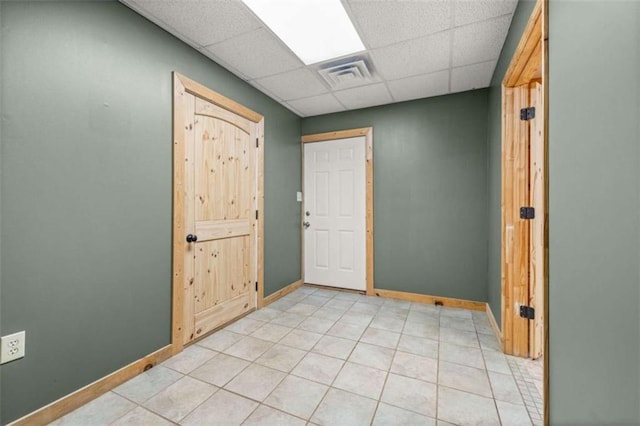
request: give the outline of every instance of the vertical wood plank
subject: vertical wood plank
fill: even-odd
[[[529,305],[534,307],[536,311],[535,319],[531,322],[529,331],[530,347],[530,357],[537,360],[543,353],[544,288],[545,230],[545,182],[544,178],[545,170],[545,151],[543,129],[544,114],[542,101],[543,101],[542,85],[534,82],[530,87],[531,100],[530,104],[536,108],[536,116],[530,125],[530,186],[530,205],[534,207],[536,212],[535,218],[531,222]]]
[[[189,158],[193,156],[190,150],[193,145],[194,125],[193,121],[194,97],[187,92],[178,75],[174,73],[174,105],[173,126],[174,130],[173,157],[174,174],[173,189],[173,275],[172,292],[173,296],[172,311],[172,344],[174,354],[181,351],[185,342],[191,331],[189,327],[185,330],[185,324],[184,317],[190,313],[184,311],[189,301],[189,295],[185,294],[185,288],[191,286],[193,275],[193,254],[188,251],[192,250],[185,241],[185,235],[193,231],[193,218],[191,206],[185,196],[192,183],[192,175],[188,171],[190,167]]]
[[[184,188],[182,196],[183,200],[184,220],[185,231],[180,239],[183,246],[184,267],[183,288],[183,345],[194,339],[195,323],[195,273],[196,244],[187,244],[185,238],[187,234],[195,234],[195,200],[193,196],[195,189],[195,180],[194,169],[196,161],[195,145],[195,129],[198,125],[195,115],[195,96],[186,93],[187,100],[184,111],[186,124],[185,129],[183,170]]]
[[[365,138],[366,148],[365,146],[366,158],[366,294],[371,296],[375,294],[374,285],[374,233],[373,210],[373,128],[368,128]]]
[[[502,86],[502,149],[501,174],[502,178],[501,223],[502,234],[501,253],[502,265],[501,270],[502,292],[501,299],[503,347],[503,352],[512,353],[513,337],[513,300],[511,282],[512,265],[513,261],[512,256],[514,223],[512,207],[514,202],[513,197],[513,130],[514,92],[512,88]]]
[[[264,118],[256,124],[256,131],[259,144],[257,152],[257,190],[259,218],[257,222],[258,226],[258,263],[257,267],[258,295],[258,308],[264,307],[264,215],[265,217],[264,208],[264,146],[265,142],[264,135]]]
[[[514,310],[515,310],[513,333],[513,355],[527,357],[529,348],[529,320],[519,317],[519,306],[529,304],[529,247],[530,221],[519,219],[519,208],[529,204],[529,122],[519,120],[519,110],[529,106],[529,93],[528,84],[515,89],[514,116],[516,120],[514,136],[514,200],[516,204],[512,206],[514,218],[514,269],[512,277]]]

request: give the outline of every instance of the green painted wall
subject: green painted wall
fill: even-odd
[[[2,84],[0,84],[0,240],[2,239],[1,234],[1,223],[2,199],[1,192],[2,184],[1,186],[2,178],[2,129],[3,125],[2,104],[3,95],[2,88]],[[3,34],[1,22],[2,22],[2,6],[0,3],[0,80],[4,74],[3,59]],[[2,412],[2,389],[1,382],[2,366],[0,366],[0,425],[4,424],[2,420],[3,417]],[[1,281],[2,281],[1,260],[0,262],[0,303],[2,299],[2,290]],[[1,323],[2,314],[1,311],[1,302],[0,305],[0,331],[2,330]],[[1,250],[0,252],[0,259],[1,259]]]
[[[488,287],[488,301],[498,324],[501,324],[501,101],[501,83],[535,4],[533,0],[520,0],[511,23],[510,29],[494,73],[489,91],[488,128],[487,148],[488,152],[488,205],[489,209],[488,220],[488,275],[487,279]]]
[[[639,264],[640,200],[640,84],[640,3],[610,1],[576,2],[551,1],[549,13],[549,171],[550,187],[549,218],[550,246],[549,295],[551,424],[640,424],[639,407],[640,277]]]
[[[2,74],[2,221],[1,226],[2,334],[27,330],[26,358],[2,366],[2,420],[8,422],[73,391],[169,343],[170,338],[172,149],[171,122],[172,70],[176,70],[265,115],[266,126],[265,181],[265,269],[267,294],[300,278],[299,206],[294,197],[300,181],[300,118],[118,2],[2,2],[3,63]]]
[[[486,301],[487,194],[486,143],[487,90],[480,90],[458,94],[302,119],[302,134],[370,126],[374,127],[374,211],[375,245],[375,284],[377,288]]]

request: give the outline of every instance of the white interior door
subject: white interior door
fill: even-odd
[[[365,136],[352,138],[317,142],[304,144],[304,201],[305,215],[304,246],[305,282],[315,284],[358,290],[366,290],[366,211]]]

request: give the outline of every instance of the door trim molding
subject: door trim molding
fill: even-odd
[[[186,135],[192,131],[193,125],[184,122],[185,98],[186,93],[206,100],[218,106],[243,117],[257,124],[256,129],[258,141],[258,147],[256,160],[257,166],[257,204],[259,212],[257,222],[257,278],[258,284],[257,299],[257,308],[263,307],[264,301],[264,117],[236,102],[184,76],[177,72],[173,72],[173,169],[172,264],[172,326],[171,339],[172,353],[176,354],[182,351],[184,346],[183,339],[184,303],[183,297],[184,287],[184,238],[185,234],[184,201],[185,182],[184,175],[185,167],[184,163]]]
[[[301,138],[301,144],[357,137],[361,136],[365,136],[365,176],[366,182],[365,187],[366,221],[365,225],[366,231],[365,235],[366,243],[366,295],[374,295],[374,233],[373,210],[373,127],[365,127],[363,128],[349,129],[315,134],[303,135]],[[304,201],[301,211],[301,273],[303,283],[305,278],[304,273],[304,231],[302,223],[304,222]],[[302,186],[304,189],[304,148],[301,151],[301,166]]]

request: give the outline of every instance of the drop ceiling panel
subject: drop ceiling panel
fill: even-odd
[[[334,94],[339,101],[348,109],[354,109],[385,104],[394,102],[384,83],[375,84],[334,92]]]
[[[410,77],[405,79],[389,81],[388,86],[392,96],[396,102],[442,95],[449,93],[449,69],[435,73]]]
[[[376,69],[384,79],[390,80],[399,79],[420,74],[426,74],[445,69],[449,67],[450,59],[450,36],[449,31],[373,50],[371,54]]]
[[[377,48],[403,41],[417,38],[449,29],[451,24],[451,14],[452,2],[439,0],[417,2],[415,1],[409,2],[357,0],[350,0],[348,4],[368,48]]]
[[[490,84],[497,61],[491,61],[490,62],[480,63],[453,69],[451,79],[451,88],[452,92],[459,92],[488,87]]]
[[[517,5],[517,0],[477,0],[475,1],[461,1],[455,2],[455,25],[459,26],[481,21],[500,16],[505,15],[513,14]]]
[[[434,96],[488,86],[505,39],[518,0],[341,0],[368,50],[357,55],[333,59],[324,63],[305,66],[279,38],[240,0],[119,0],[134,10],[186,42],[258,89],[298,114],[307,116]],[[325,79],[319,73],[331,65],[335,67],[324,71]],[[342,68],[348,63],[355,64],[351,69]],[[357,64],[366,65],[367,70],[359,68]]]
[[[138,7],[142,8],[158,19],[167,23],[180,34],[199,45],[203,46],[216,43],[255,29],[260,27],[261,23],[238,2],[234,1],[216,1],[214,8],[211,1],[191,1],[143,0],[134,2]]]
[[[305,116],[310,116],[335,112],[344,111],[345,107],[331,94],[325,94],[317,96],[295,100],[287,102],[287,105],[301,114]]]
[[[252,82],[264,88],[282,100],[286,100],[297,99],[317,95],[328,92],[327,87],[320,82],[316,74],[305,68],[301,68],[296,70],[283,73],[256,80]]]
[[[462,27],[456,28],[454,32],[453,51],[453,59],[452,66],[458,66],[467,65],[497,59],[499,56],[511,22],[511,17],[510,15]]]
[[[237,36],[217,44],[207,46],[206,50],[250,79],[255,79],[291,70],[303,66],[302,62],[298,59],[273,36],[266,29],[259,29],[254,31]]]

